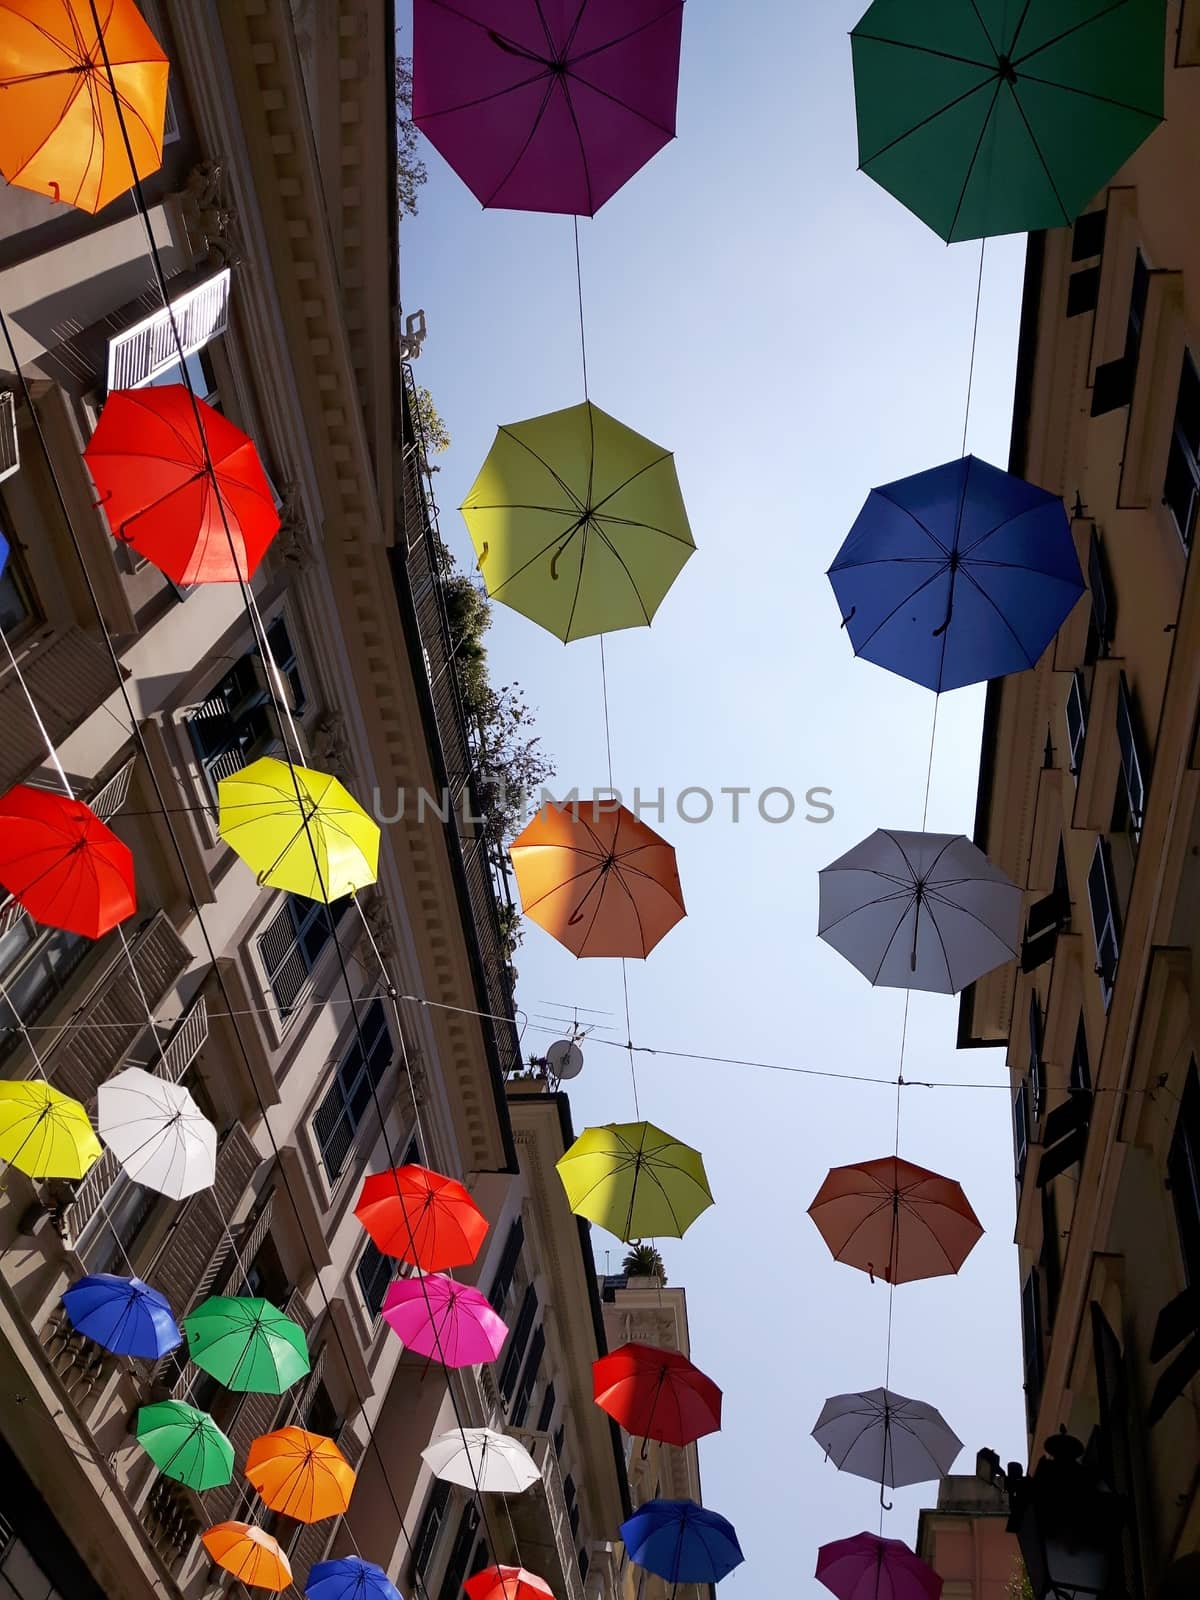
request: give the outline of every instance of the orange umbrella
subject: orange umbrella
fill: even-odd
[[[133,0],[106,0],[98,7],[105,46],[102,50],[89,0],[5,0],[0,9],[0,171],[9,182],[93,213],[160,168],[169,62]],[[134,162],[132,171],[104,54],[110,62]]]
[[[490,1566],[482,1569],[464,1582],[463,1587],[470,1600],[554,1600],[553,1592],[544,1580],[523,1567],[503,1566]]]
[[[414,1163],[366,1177],[354,1212],[381,1253],[409,1261],[426,1272],[437,1273],[474,1262],[487,1231],[488,1222],[461,1183]]]
[[[228,1521],[213,1526],[202,1534],[202,1542],[215,1562],[248,1586],[281,1592],[292,1583],[292,1575],[288,1558],[276,1540],[256,1525],[235,1521]]]
[[[309,1524],[342,1514],[347,1509],[357,1476],[332,1439],[290,1425],[255,1439],[250,1447],[245,1468],[246,1477],[270,1509]]]
[[[829,1173],[808,1211],[836,1259],[894,1284],[956,1273],[984,1230],[958,1183],[894,1156],[836,1168]]]
[[[540,810],[509,848],[524,912],[579,957],[644,957],[685,914],[674,849],[626,808],[607,801],[550,804]]]

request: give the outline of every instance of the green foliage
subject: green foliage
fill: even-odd
[[[445,453],[451,442],[448,430],[435,405],[428,389],[418,385],[416,389],[416,402],[414,424],[417,437],[421,442],[427,461],[430,455]]]
[[[1010,1578],[1005,1592],[1008,1600],[1034,1600],[1032,1585],[1023,1563],[1019,1558]]]
[[[622,1269],[628,1276],[657,1278],[664,1287],[667,1283],[667,1277],[661,1254],[655,1246],[643,1243],[639,1243],[630,1247],[622,1261]]]
[[[418,133],[411,119],[412,91],[412,59],[397,54],[396,63],[397,144],[398,151],[397,176],[398,202],[401,215],[414,216],[417,211],[417,192],[427,179],[427,171],[418,153]]]

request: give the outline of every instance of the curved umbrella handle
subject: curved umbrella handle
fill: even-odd
[[[488,555],[489,549],[489,541],[482,541],[482,547],[476,562],[477,570],[482,570],[482,566]]]
[[[879,1501],[882,1509],[886,1511],[893,1509],[893,1503],[885,1500],[884,1495],[884,1486],[881,1481],[879,1497]]]
[[[852,605],[849,613],[842,618],[840,625],[841,630],[846,628],[850,620],[854,618],[857,609],[857,605]]]

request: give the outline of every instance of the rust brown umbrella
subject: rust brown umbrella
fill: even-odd
[[[836,1259],[894,1284],[956,1273],[984,1230],[958,1182],[894,1156],[831,1169],[808,1211]]]

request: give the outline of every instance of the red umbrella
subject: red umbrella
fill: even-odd
[[[894,1284],[957,1272],[984,1230],[958,1183],[894,1156],[836,1168],[829,1173],[808,1211],[836,1259]]]
[[[553,1592],[543,1579],[521,1567],[505,1566],[488,1566],[463,1582],[463,1589],[471,1600],[554,1600]]]
[[[677,1351],[632,1341],[593,1362],[594,1401],[629,1433],[681,1447],[720,1429],[722,1393],[716,1384]]]
[[[52,792],[17,784],[0,799],[0,885],[39,923],[96,940],[136,910],[132,853],[84,803]]]
[[[461,1183],[415,1164],[367,1176],[354,1212],[381,1253],[411,1262],[426,1272],[435,1273],[474,1262],[487,1231],[488,1222]]]
[[[111,392],[84,453],[115,538],[127,543],[179,585],[244,580],[252,576],[280,523],[273,496],[251,438],[203,401],[194,402],[183,384]]]
[[[943,1587],[943,1579],[901,1541],[865,1533],[825,1545],[819,1549],[815,1577],[840,1600],[939,1600]]]

